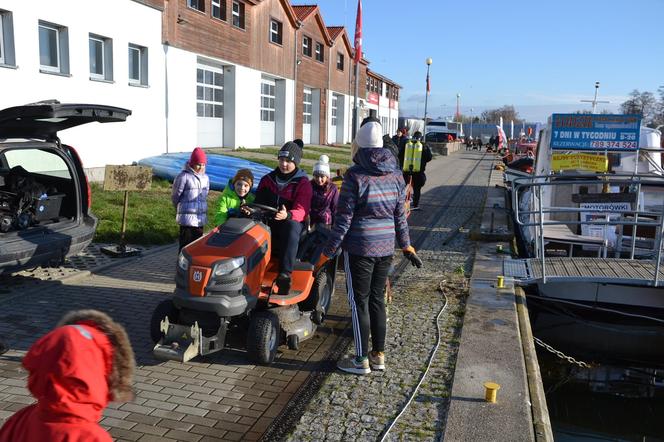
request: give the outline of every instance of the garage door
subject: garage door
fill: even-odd
[[[261,145],[275,145],[275,121],[276,99],[276,81],[269,79],[261,79]]]
[[[312,90],[309,88],[304,88],[303,111],[303,141],[306,145],[311,143],[311,134],[312,112]]]
[[[219,147],[223,146],[223,70],[207,66],[198,65],[197,70],[196,103],[197,105],[197,145],[203,147]]]

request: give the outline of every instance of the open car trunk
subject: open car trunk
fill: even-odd
[[[66,257],[80,252],[90,243],[94,235],[97,221],[88,210],[88,186],[80,159],[73,149],[60,143],[57,131],[92,122],[110,122],[123,121],[131,114],[129,110],[107,106],[80,104],[62,104],[56,101],[49,101],[0,110],[0,245],[0,272],[61,262]]]

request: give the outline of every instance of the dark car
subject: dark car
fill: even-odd
[[[428,132],[426,135],[426,141],[429,142],[436,143],[440,143],[447,142],[448,140],[448,135],[452,135],[453,139],[456,139],[456,134],[448,132]]]
[[[68,256],[79,253],[89,244],[94,236],[97,220],[90,211],[90,188],[79,156],[73,148],[60,142],[58,131],[94,121],[102,123],[125,121],[132,111],[115,107],[85,104],[62,104],[56,101],[47,101],[0,110],[0,273],[34,267],[60,263]]]

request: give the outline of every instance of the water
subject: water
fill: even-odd
[[[589,312],[569,311],[562,312],[529,301],[529,306],[534,335],[567,355],[592,364],[592,368],[582,368],[565,360],[537,345],[537,352],[555,441],[664,441],[664,366],[662,357],[664,346],[658,346],[664,338],[664,326],[650,323],[636,327],[634,323],[621,321],[615,317],[594,317],[589,321]]]

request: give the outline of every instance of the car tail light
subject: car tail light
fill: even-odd
[[[73,154],[80,165],[82,173],[85,180],[86,189],[87,193],[87,209],[89,210],[91,207],[91,188],[86,174],[85,173],[84,169],[83,164],[75,148],[68,146],[72,153]]]

